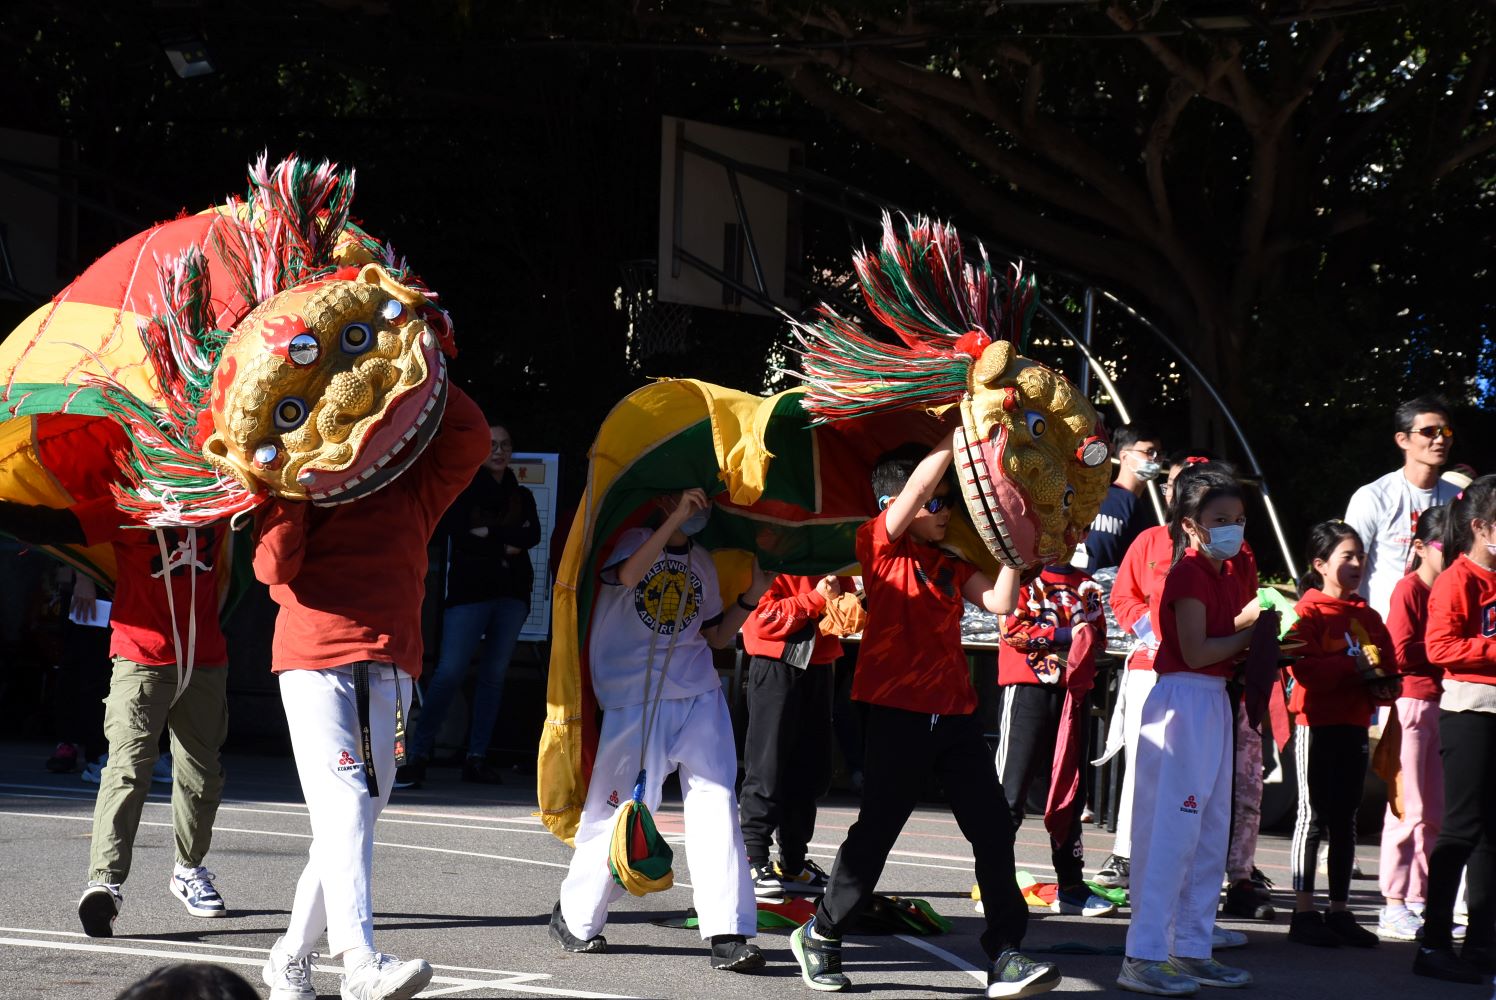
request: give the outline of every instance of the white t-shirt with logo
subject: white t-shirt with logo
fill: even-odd
[[[623,533],[604,563],[606,567],[597,595],[590,638],[589,655],[592,685],[600,706],[606,711],[646,703],[645,676],[649,675],[651,702],[669,654],[662,699],[688,699],[721,687],[709,645],[700,633],[703,625],[714,622],[723,612],[715,568],[710,553],[692,544],[683,552],[663,551],[633,589],[618,584],[612,572],[653,534],[649,528],[636,528]],[[680,632],[672,653],[669,647],[679,619]],[[653,643],[653,673],[649,672]]]
[[[1441,479],[1429,490],[1414,487],[1400,468],[1358,489],[1350,500],[1344,520],[1360,535],[1367,552],[1367,562],[1359,591],[1371,607],[1385,618],[1389,612],[1391,594],[1397,583],[1406,573],[1413,554],[1414,512],[1421,513],[1430,507],[1449,503],[1460,492],[1458,487]]]

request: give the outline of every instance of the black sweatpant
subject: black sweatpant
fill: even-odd
[[[1031,788],[1036,778],[1042,777],[1039,788],[1046,788],[1051,774],[1058,728],[1066,692],[1062,685],[1014,684],[999,687],[998,747],[996,754],[996,768],[1008,808],[1013,817],[1015,830],[1023,821]],[[1084,855],[1081,820],[1083,801],[1076,801],[1072,821],[1062,840],[1051,839],[1052,860],[1060,887],[1072,888],[1083,883]],[[1086,758],[1087,725],[1081,724],[1081,760]]]
[[[1440,712],[1441,757],[1443,764],[1445,800],[1444,822],[1430,857],[1424,917],[1423,945],[1430,948],[1450,947],[1453,913],[1462,869],[1466,869],[1469,922],[1465,947],[1490,948],[1496,945],[1496,883],[1496,750],[1496,714],[1478,711]]]
[[[1362,795],[1368,761],[1368,732],[1365,726],[1329,725],[1296,728],[1294,752],[1300,792],[1291,855],[1292,886],[1295,891],[1314,892],[1318,850],[1322,839],[1329,838],[1328,865],[1329,899],[1333,902],[1347,902],[1355,857],[1356,835],[1355,819]]]
[[[873,705],[868,714],[864,792],[859,815],[838,852],[827,890],[816,910],[816,929],[825,936],[841,937],[873,893],[889,855],[931,772],[939,777],[960,830],[972,845],[987,927],[980,941],[989,959],[1023,942],[1029,914],[1014,876],[1014,828],[980,724],[974,715],[938,716]]]
[[[740,822],[748,860],[754,865],[768,860],[771,841],[777,829],[780,857],[786,871],[795,872],[804,863],[808,843],[815,827],[817,801],[829,790],[832,765],[832,712],[835,674],[833,664],[812,664],[802,670],[777,660],[754,656],[750,661],[747,700],[749,716],[743,754],[744,774],[740,794]]]

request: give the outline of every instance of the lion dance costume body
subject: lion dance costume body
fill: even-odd
[[[900,343],[882,341],[826,306],[814,323],[794,324],[802,349],[804,387],[765,398],[689,380],[659,381],[624,398],[605,419],[591,451],[586,495],[577,513],[558,572],[553,609],[553,645],[538,780],[540,816],[553,833],[568,842],[575,832],[596,746],[596,707],[587,671],[587,637],[600,560],[620,530],[637,523],[648,498],[697,486],[715,495],[710,522],[696,539],[713,551],[725,600],[741,592],[752,558],[775,572],[810,575],[850,571],[856,527],[877,512],[868,476],[879,455],[906,440],[933,444],[943,431],[931,412],[959,405],[962,419],[955,465],[972,524],[953,520],[949,537],[966,558],[991,571],[999,564],[1026,569],[1067,559],[1098,511],[1109,482],[1110,445],[1089,401],[1058,373],[1018,353],[1036,303],[1034,281],[1015,268],[1006,283],[996,277],[985,254],[968,265],[954,228],[919,218],[899,229],[887,216],[878,252],[860,252],[854,259],[866,305]]]

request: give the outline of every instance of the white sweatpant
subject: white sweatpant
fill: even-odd
[[[370,732],[379,797],[370,797],[366,784],[352,665],[322,670],[286,670],[278,676],[297,768],[313,831],[308,863],[299,878],[284,943],[297,957],[311,952],[325,929],[330,957],[360,946],[373,950],[371,871],[375,822],[390,796],[395,777],[394,734],[397,683],[403,705],[410,706],[411,678],[387,662],[369,666],[369,704]]]
[[[1117,823],[1112,854],[1124,858],[1132,858],[1132,833],[1136,779],[1136,760],[1139,732],[1142,722],[1143,707],[1159,676],[1151,669],[1127,669],[1122,682],[1123,690],[1118,713],[1114,713],[1113,727],[1120,722],[1123,737],[1124,773],[1118,806]]]
[[[1223,678],[1196,674],[1160,674],[1144,705],[1136,758],[1133,850],[1130,873],[1131,920],[1126,947],[1127,957],[1160,962],[1172,956],[1207,959],[1212,953],[1211,938],[1229,841],[1234,760],[1232,714]]]
[[[653,812],[659,806],[663,781],[670,772],[679,768],[684,799],[685,847],[701,938],[722,934],[756,934],[756,902],[749,874],[734,791],[737,763],[731,719],[720,688],[689,699],[662,699],[645,758],[647,784],[642,801]],[[607,860],[618,807],[630,799],[638,772],[645,705],[605,711],[595,763],[576,838],[573,861],[560,889],[561,912],[571,933],[584,940],[599,934],[605,926],[609,903],[625,891],[613,881]]]

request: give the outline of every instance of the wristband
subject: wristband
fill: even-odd
[[[744,595],[741,593],[738,597],[736,602],[739,607],[746,611],[751,612],[756,611],[756,603],[752,604],[746,603],[744,601]]]

